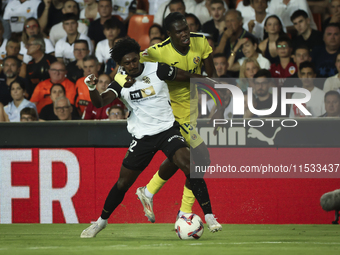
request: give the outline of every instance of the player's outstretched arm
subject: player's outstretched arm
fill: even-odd
[[[108,90],[100,94],[96,88],[96,83],[97,85],[98,79],[92,74],[91,74],[85,78],[85,83],[88,87],[89,90],[92,103],[96,108],[100,108],[110,103],[115,100],[117,96],[116,95],[112,90]]]

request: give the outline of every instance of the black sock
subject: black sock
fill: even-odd
[[[212,212],[210,200],[209,195],[206,184],[204,180],[205,179],[198,179],[190,178],[190,175],[188,175],[186,176],[190,183],[192,191],[201,207],[205,215],[206,214],[212,214]]]
[[[120,190],[118,190],[117,186],[117,182],[110,191],[106,199],[103,210],[102,211],[101,218],[104,219],[108,219],[112,213],[121,202],[122,202],[125,195],[126,191]]]

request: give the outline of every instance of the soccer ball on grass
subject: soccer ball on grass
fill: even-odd
[[[187,213],[189,214],[185,214],[178,218],[178,219],[175,224],[175,229],[177,234],[179,238],[184,240],[191,239],[199,239],[202,235],[204,231],[204,227],[203,223],[201,219],[198,215],[191,213]]]

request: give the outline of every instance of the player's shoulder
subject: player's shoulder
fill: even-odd
[[[204,39],[205,37],[203,34],[199,33],[190,32],[190,38],[200,38]]]

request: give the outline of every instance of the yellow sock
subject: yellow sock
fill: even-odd
[[[192,213],[192,207],[195,201],[195,197],[192,191],[185,186],[184,187],[183,193],[181,206],[180,211],[187,213]]]
[[[157,171],[154,175],[153,177],[146,186],[148,191],[154,195],[158,193],[158,192],[167,181],[168,180],[164,180],[159,176],[158,172],[160,171]]]

